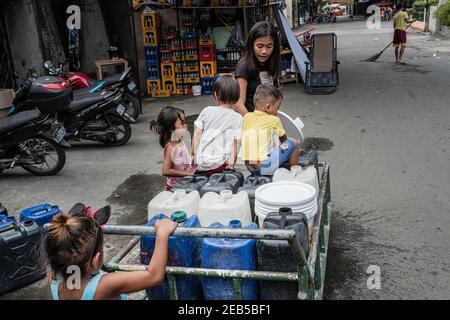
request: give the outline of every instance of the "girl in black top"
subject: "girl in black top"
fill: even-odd
[[[280,39],[278,29],[270,23],[263,21],[254,25],[249,34],[246,45],[244,56],[238,64],[236,68],[235,76],[238,80],[241,91],[240,99],[235,108],[235,110],[244,116],[246,113],[255,111],[253,101],[257,87],[262,84],[273,84],[278,77],[280,72],[281,57],[280,50]]]

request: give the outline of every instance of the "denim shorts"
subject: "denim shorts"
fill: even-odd
[[[257,175],[270,176],[274,174],[284,163],[288,162],[292,154],[295,150],[296,146],[296,141],[289,139],[282,144],[279,148],[274,150],[268,155],[268,159],[262,163],[262,165],[260,169],[253,170],[249,170],[252,175]]]

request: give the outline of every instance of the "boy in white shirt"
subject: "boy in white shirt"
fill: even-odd
[[[239,101],[240,95],[240,89],[238,81],[231,75],[222,75],[216,82],[213,89],[213,95],[216,103],[216,107],[208,107],[203,110],[195,123],[195,130],[192,149],[192,156],[197,166],[197,172],[208,176],[222,172],[227,169],[234,170],[240,146],[243,117],[233,110],[233,106]]]

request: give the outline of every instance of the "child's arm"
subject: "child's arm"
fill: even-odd
[[[164,159],[162,171],[163,176],[170,177],[184,177],[192,175],[192,172],[189,172],[181,171],[173,169],[173,164],[172,157],[174,149],[173,145],[169,145],[165,148],[164,153]]]
[[[233,145],[232,152],[230,158],[227,162],[227,169],[229,169],[234,170],[236,165],[238,155],[241,145],[241,140],[235,139]]]
[[[192,161],[195,161],[195,158],[200,141],[204,130],[197,127],[195,127],[194,136],[192,140],[192,148],[191,153],[192,157]]]
[[[237,79],[240,87],[240,98],[238,102],[235,106],[235,111],[239,113],[243,116],[245,116],[248,112],[248,111],[245,105],[247,97],[248,80],[240,77]]]
[[[158,221],[155,225],[157,235],[154,253],[147,270],[148,271],[123,272],[107,274],[100,281],[95,298],[97,300],[115,299],[121,294],[127,294],[136,292],[161,284],[164,280],[167,265],[168,253],[168,241],[170,236],[176,228],[178,224],[168,219]]]

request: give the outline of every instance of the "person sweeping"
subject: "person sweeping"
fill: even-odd
[[[394,29],[394,38],[393,43],[395,50],[396,64],[407,64],[403,60],[403,56],[406,48],[407,42],[407,36],[406,29],[416,20],[410,20],[407,13],[403,9],[403,5],[398,5],[398,11],[394,17],[393,21]]]
[[[406,47],[407,37],[406,30],[417,20],[409,20],[407,13],[403,10],[403,6],[399,5],[398,7],[398,11],[393,20],[394,26],[394,37],[393,41],[380,52],[372,56],[365,60],[362,60],[362,62],[374,62],[378,60],[386,50],[388,50],[393,44],[395,49],[396,63],[399,64],[407,64],[402,61],[404,53]]]

